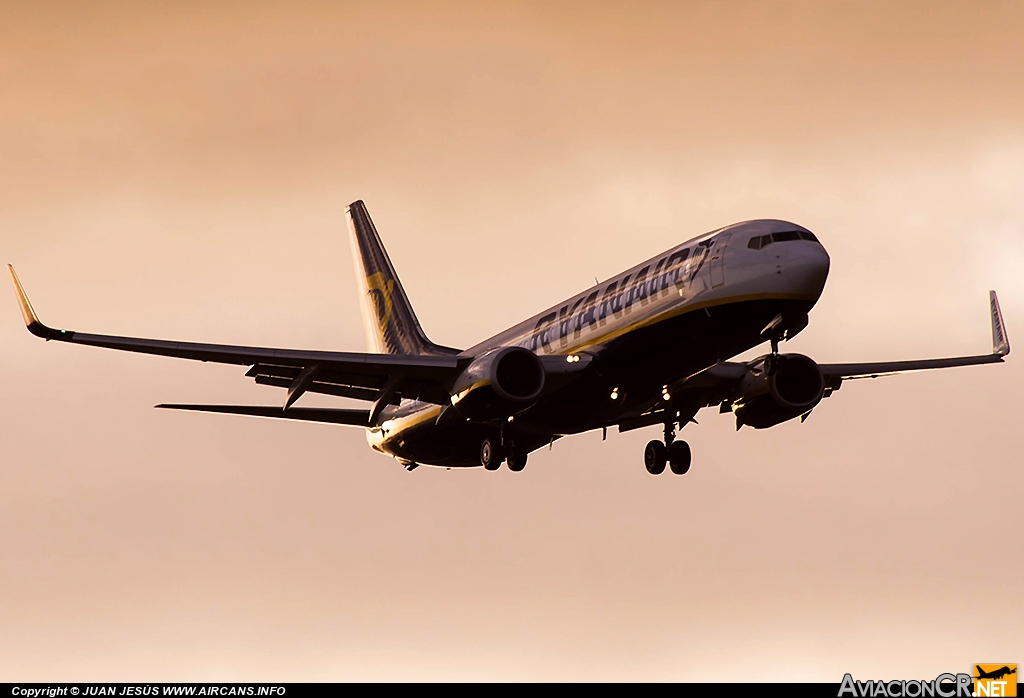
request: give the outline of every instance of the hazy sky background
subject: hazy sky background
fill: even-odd
[[[339,3],[0,3],[0,261],[14,263],[44,322],[69,329],[201,341],[359,351],[363,340],[343,208],[364,198],[430,338],[465,347],[691,236],[751,217],[784,217],[813,229],[832,255],[832,274],[807,330],[786,347],[826,361],[920,358],[990,351],[987,290],[998,289],[1012,342],[1024,343],[1024,6],[1018,2]],[[1004,364],[849,382],[804,422],[735,433],[732,418],[706,409],[686,431],[695,463],[687,477],[650,477],[642,465],[642,447],[659,430],[574,436],[532,455],[524,473],[420,469],[412,473],[368,449],[360,429],[152,410],[157,402],[279,403],[280,390],[252,385],[243,369],[43,342],[25,332],[12,292],[0,307],[0,680],[743,679],[929,678],[979,662],[1024,662],[1021,533],[1023,355]],[[303,404],[341,404],[312,395]]]

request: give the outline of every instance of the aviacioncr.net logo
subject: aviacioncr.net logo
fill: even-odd
[[[975,664],[974,678],[976,682],[973,696],[986,698],[991,697],[1008,698],[1017,696],[1017,664]]]
[[[855,698],[970,698],[974,695],[972,691],[972,675],[964,673],[955,674],[947,673],[941,674],[933,680],[893,680],[889,681],[875,680],[857,681],[848,672],[843,678],[837,698],[848,696]]]

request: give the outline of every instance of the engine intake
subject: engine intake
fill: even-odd
[[[460,376],[452,389],[452,403],[460,414],[473,421],[487,421],[510,416],[521,412],[533,404],[540,396],[545,386],[545,369],[539,358],[533,352],[521,347],[506,347],[481,356],[472,362]]]
[[[538,397],[544,386],[545,380],[545,372],[542,364],[536,355],[526,349],[515,347],[501,350],[491,366],[490,375],[495,392],[504,399],[512,401],[529,401]]]
[[[737,419],[737,427],[748,425],[758,429],[770,427],[806,413],[819,403],[823,396],[825,385],[824,377],[818,365],[811,358],[798,354],[777,355],[773,367],[769,357],[762,371],[749,371],[741,382],[738,394],[733,400],[733,410]]]
[[[780,405],[790,407],[808,409],[816,405],[821,398],[824,390],[824,377],[816,362],[805,356],[797,354],[779,356],[779,366],[769,380],[771,394]]]

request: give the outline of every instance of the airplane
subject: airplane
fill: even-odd
[[[974,678],[983,679],[989,679],[998,680],[1008,675],[1016,673],[1016,668],[1010,670],[1009,666],[1004,666],[990,672],[985,672],[980,665],[976,665],[976,669],[978,673]]]
[[[692,458],[688,443],[675,437],[706,406],[734,415],[736,427],[768,428],[793,419],[804,419],[847,380],[911,371],[1002,362],[1011,350],[996,293],[990,290],[992,353],[983,355],[924,360],[828,364],[797,353],[780,353],[779,342],[791,339],[808,325],[808,315],[823,291],[830,265],[829,254],[811,230],[787,221],[767,219],[736,223],[688,240],[464,351],[436,344],[426,337],[362,200],[346,207],[369,351],[365,353],[281,349],[179,342],[90,334],[50,328],[39,321],[14,270],[9,267],[25,323],[33,335],[49,340],[249,367],[246,375],[257,383],[286,389],[280,406],[161,404],[159,408],[301,420],[363,427],[371,448],[393,457],[410,471],[421,465],[498,469],[504,461],[510,471],[523,471],[528,454],[564,436],[614,427],[621,432],[661,424],[664,436],[645,445],[644,464],[650,474],[689,472]],[[293,406],[307,392],[366,401],[369,409],[309,408]],[[730,358],[768,342],[769,353],[738,363]]]

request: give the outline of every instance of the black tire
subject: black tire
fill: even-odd
[[[670,467],[673,473],[677,475],[682,475],[687,473],[690,467],[692,456],[689,444],[685,441],[674,441],[669,447],[668,452]]]
[[[498,469],[503,459],[501,449],[497,441],[488,437],[483,440],[480,451],[480,461],[482,466],[488,470],[493,471]]]
[[[515,472],[520,472],[525,468],[527,460],[527,454],[525,449],[517,446],[514,442],[508,441],[507,446],[508,455],[507,456],[507,462],[509,470]]]
[[[651,441],[646,445],[644,456],[645,465],[648,472],[653,475],[658,475],[664,472],[666,464],[666,446],[660,441]]]

